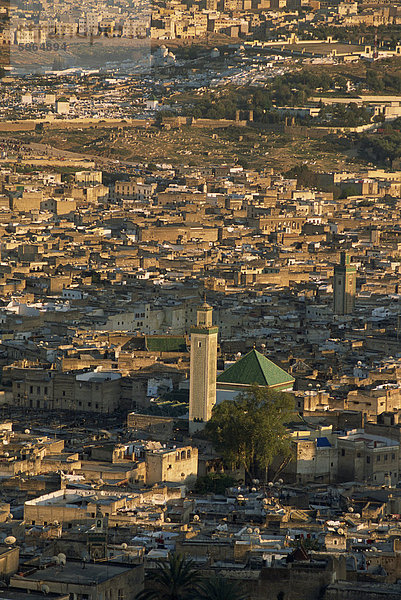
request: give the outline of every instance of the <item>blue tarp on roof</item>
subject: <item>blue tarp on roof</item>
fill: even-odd
[[[321,438],[317,438],[317,447],[331,447],[331,443],[329,441],[327,437],[319,437]]]

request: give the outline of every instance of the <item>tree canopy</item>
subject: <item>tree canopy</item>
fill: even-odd
[[[200,583],[199,590],[195,597],[198,600],[246,600],[247,596],[244,592],[241,585],[236,581],[231,581],[222,577],[214,576]]]
[[[285,425],[293,416],[294,403],[290,395],[282,392],[274,392],[265,387],[253,386],[249,391],[241,393],[232,401],[227,400],[214,407],[211,419],[206,425],[205,434],[212,442],[215,448],[229,465],[243,466],[249,478],[254,478],[260,470],[266,471],[276,455],[288,456],[291,450],[289,433]]]
[[[231,581],[223,577],[215,576],[204,578],[201,573],[194,565],[193,560],[178,553],[170,553],[166,559],[159,559],[156,563],[156,568],[147,573],[145,589],[136,596],[136,600],[246,600],[247,596],[237,581]]]
[[[170,553],[167,559],[159,560],[156,564],[156,568],[147,574],[147,581],[145,589],[136,596],[136,600],[189,600],[193,598],[201,578],[199,571],[196,569],[192,560],[178,553]]]

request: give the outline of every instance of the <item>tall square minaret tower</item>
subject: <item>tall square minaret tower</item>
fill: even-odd
[[[189,432],[192,433],[204,427],[205,423],[210,419],[212,410],[216,402],[217,353],[217,349],[218,327],[213,326],[212,318],[213,310],[210,305],[205,302],[197,311],[197,325],[191,329],[190,375],[189,418]]]
[[[350,263],[350,256],[346,253],[342,251],[340,264],[334,266],[334,270],[333,293],[334,299],[334,313],[338,315],[344,315],[351,314],[354,308],[356,291],[356,267]]]

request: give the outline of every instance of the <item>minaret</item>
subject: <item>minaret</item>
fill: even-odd
[[[346,252],[342,252],[340,264],[335,266],[334,271],[334,280],[333,284],[334,298],[334,312],[338,315],[352,314],[355,302],[356,286],[356,267],[350,264],[350,257]]]
[[[197,325],[191,328],[190,378],[189,417],[189,433],[191,434],[198,430],[203,428],[205,423],[210,419],[213,406],[215,405],[216,399],[217,353],[217,347],[218,327],[213,326],[212,319],[213,308],[205,302],[201,306],[197,311]]]

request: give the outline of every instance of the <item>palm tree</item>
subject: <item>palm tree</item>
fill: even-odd
[[[214,576],[209,579],[202,582],[199,586],[199,591],[195,595],[196,600],[246,600],[247,596],[237,582],[226,579],[224,577]]]
[[[170,553],[167,559],[159,560],[155,569],[147,574],[145,589],[136,596],[136,600],[191,600],[197,591],[200,580],[200,575],[194,566],[193,561],[180,554],[174,553]]]

